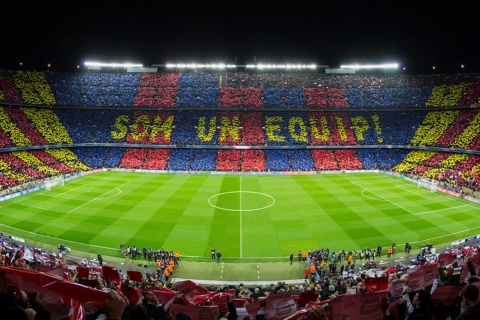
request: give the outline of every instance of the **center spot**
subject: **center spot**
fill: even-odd
[[[259,192],[247,191],[231,191],[229,192],[219,193],[213,196],[208,199],[208,203],[212,206],[218,209],[229,211],[247,212],[248,211],[256,211],[268,208],[275,204],[275,199],[271,196],[267,194]]]

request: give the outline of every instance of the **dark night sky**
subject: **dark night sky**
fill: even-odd
[[[338,67],[342,64],[397,62],[411,72],[430,73],[434,64],[438,73],[463,72],[479,72],[480,17],[471,2],[457,1],[442,6],[439,1],[432,5],[410,0],[400,2],[382,1],[359,2],[349,1],[293,1],[289,3],[264,1],[133,1],[123,4],[117,1],[90,1],[57,3],[37,2],[30,4],[15,1],[4,14],[14,16],[14,22],[3,23],[2,46],[0,53],[0,68],[17,69],[22,61],[23,68],[44,70],[49,62],[53,71],[72,71],[86,60],[99,60],[103,62],[126,62],[141,63],[145,66],[170,62],[193,62],[208,63],[221,62],[243,64],[256,62],[273,63],[315,63]],[[459,69],[462,63],[466,69]]]

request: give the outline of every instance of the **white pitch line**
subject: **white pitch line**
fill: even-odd
[[[242,212],[243,208],[242,207],[242,198],[243,200],[242,193],[242,178],[240,175],[240,179],[239,183],[240,187],[239,197],[240,195],[239,204],[239,209],[240,227],[240,231],[239,229],[240,235],[240,258],[244,257],[243,256],[243,228],[242,219],[243,221]]]
[[[426,211],[418,213],[413,214],[416,215],[421,215],[430,213],[434,213],[446,210],[448,210],[456,208],[461,208],[469,205],[465,204],[463,205],[452,207],[451,207],[435,210]]]
[[[98,200],[109,199],[107,198],[103,198],[102,196],[109,193],[110,192],[114,190],[120,190],[121,192],[120,188],[124,185],[128,183],[130,181],[127,181],[121,185],[98,196],[86,202],[81,205],[74,208],[67,212],[67,214],[72,212],[86,205],[91,202]]]
[[[387,199],[379,195],[374,192],[369,190],[358,184],[352,181],[351,182],[351,183],[356,185],[361,188],[368,191],[382,199],[404,210],[414,215],[415,215],[415,213]]]
[[[82,184],[82,185],[77,186],[79,187],[75,187],[64,192],[58,194],[54,196],[51,196],[52,198],[64,195],[64,194],[69,193],[69,192],[78,188],[86,186],[86,184]]]
[[[443,198],[453,202],[463,203],[459,198],[450,196],[450,195],[445,194],[442,192],[435,192],[436,195],[434,196]],[[405,188],[404,188],[399,185],[394,186],[409,192],[413,194],[424,198],[427,199],[432,198],[430,197],[423,196]],[[411,187],[411,185],[410,184],[406,184],[406,186]],[[468,205],[467,203],[466,205]],[[431,195],[431,192],[430,193]]]
[[[418,193],[411,191],[410,188],[404,188],[403,186],[399,185],[395,185],[396,188],[399,188],[415,195],[423,198],[427,199],[427,197]]]
[[[434,237],[426,239],[422,239],[421,241],[416,241],[410,242],[410,244],[421,243],[425,243],[430,241],[433,240],[441,238],[445,238],[445,235],[441,235],[443,236]],[[448,235],[460,234],[461,233],[474,230],[478,230],[480,228],[478,227],[473,227],[475,228],[471,228],[455,232],[448,232]]]
[[[17,204],[24,201],[29,200],[34,197],[46,194],[49,193],[46,191],[42,191],[44,192],[37,192],[29,194],[32,196],[27,196],[27,195],[16,201],[9,203],[6,205],[0,206],[0,208],[2,208],[15,204]],[[49,196],[52,197],[52,198],[55,197],[62,195],[85,185],[81,185],[81,186],[76,187],[69,190],[65,192],[59,194],[55,196]]]
[[[376,201],[383,200],[385,199],[380,199],[371,197],[364,194],[364,192],[369,192],[371,191],[365,189],[361,191],[362,196],[363,196],[368,199],[374,200]]]
[[[47,208],[40,207],[31,205],[24,205],[24,207],[26,207],[38,209],[46,211],[59,213],[64,214],[65,214],[65,212],[51,209]]]
[[[36,236],[39,236],[52,239],[59,240],[60,240],[60,242],[70,243],[82,245],[86,245],[92,247],[104,249],[113,250],[119,250],[121,249],[107,247],[103,246],[94,245],[86,243],[72,241],[59,238],[45,235],[42,235],[34,232],[28,231],[22,229],[9,226],[4,224],[0,224],[0,226],[2,226],[13,229],[30,234],[32,234]]]

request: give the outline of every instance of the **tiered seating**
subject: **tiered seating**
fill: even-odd
[[[77,147],[75,148],[71,148],[72,152],[80,159],[89,167],[93,169],[106,168],[115,168],[120,166],[120,162],[125,152],[125,148],[103,147]]]
[[[176,106],[176,99],[178,92],[178,85],[180,74],[168,74],[144,73],[141,77],[137,95],[135,99],[134,106],[150,107],[157,108],[171,108]]]
[[[108,73],[63,73],[47,72],[45,76],[52,89],[52,92],[59,106],[79,106],[96,108],[99,107],[110,107],[133,106],[139,85],[141,73],[122,73],[118,74]]]
[[[155,170],[290,171],[380,169],[433,177],[461,168],[464,173],[479,165],[477,158],[467,153],[451,154],[438,148],[480,149],[479,108],[474,108],[480,97],[479,74],[458,74],[445,76],[365,75],[332,75],[312,73],[299,74],[200,73],[64,73],[29,71],[0,71],[0,99],[33,105],[16,106],[0,106],[0,144],[2,148],[39,146],[43,151],[24,149],[23,158],[31,167],[42,168],[42,174],[65,173],[107,167],[137,168]],[[43,150],[47,144],[56,147]],[[27,167],[21,167],[22,173],[27,173]],[[70,108],[49,108],[66,106]]]
[[[219,150],[218,149],[216,170],[221,171],[239,171],[241,166],[241,152],[238,150]]]

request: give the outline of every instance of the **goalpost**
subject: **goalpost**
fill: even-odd
[[[60,186],[64,186],[64,181],[66,180],[62,177],[54,177],[50,179],[45,181],[45,189],[49,191],[54,187]]]
[[[430,180],[430,181],[422,179],[418,179],[417,182],[417,186],[418,188],[422,187],[430,190],[432,193],[437,191],[436,185],[436,181],[433,179]]]

